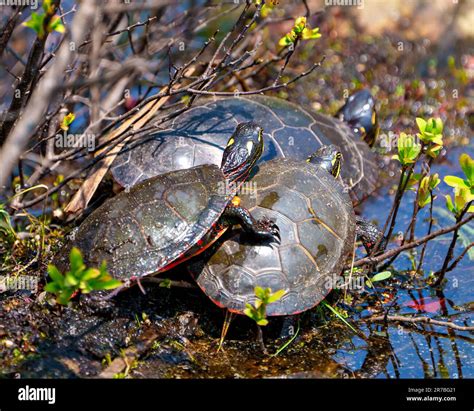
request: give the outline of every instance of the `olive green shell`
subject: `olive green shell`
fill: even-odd
[[[188,267],[202,289],[217,305],[242,314],[246,304],[255,302],[255,286],[268,287],[273,291],[285,290],[284,298],[267,306],[267,316],[296,314],[317,305],[330,291],[336,276],[340,275],[345,261],[352,253],[355,236],[355,217],[350,199],[340,183],[326,171],[313,164],[283,159],[268,162],[261,165],[251,184],[256,190],[241,195],[243,205],[257,218],[265,216],[275,221],[279,227],[282,240],[279,246],[262,245],[251,240],[239,230],[235,232],[213,252],[207,252]]]
[[[129,192],[123,191],[113,198],[107,201],[84,220],[71,240],[61,251],[56,259],[56,264],[63,270],[68,269],[68,257],[72,246],[78,247],[82,251],[87,266],[96,267],[105,259],[109,271],[113,277],[122,280],[133,279],[162,270],[168,265],[195,246],[206,236],[225,209],[231,198],[221,171],[216,165],[202,165],[194,168],[172,172],[152,178],[133,187]]]

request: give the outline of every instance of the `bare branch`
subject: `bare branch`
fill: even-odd
[[[374,316],[362,319],[362,321],[367,322],[382,322],[389,321],[409,323],[422,323],[435,325],[442,326],[454,329],[461,331],[474,331],[474,326],[463,326],[450,322],[442,321],[433,319],[429,317],[411,317],[399,315],[390,315],[386,316]]]
[[[61,47],[54,63],[48,70],[34,91],[26,108],[28,115],[20,118],[0,151],[0,164],[2,164],[2,172],[0,175],[0,190],[3,191],[9,176],[28,141],[31,134],[46,112],[50,99],[52,95],[63,80],[65,71],[72,58],[72,53],[68,42],[64,42]],[[96,5],[93,0],[84,0],[74,18],[71,29],[71,40],[76,44],[80,44],[85,37],[91,20],[94,16]]]

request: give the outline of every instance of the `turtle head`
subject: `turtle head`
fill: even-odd
[[[358,137],[362,138],[371,148],[375,143],[379,133],[379,128],[376,110],[375,109],[375,102],[369,90],[363,89],[350,96],[345,104],[338,112],[336,116],[341,120],[347,123]]]
[[[317,165],[326,170],[336,178],[339,176],[342,162],[342,154],[337,146],[333,145],[327,145],[320,148],[307,159],[307,162]]]
[[[223,173],[229,180],[237,182],[245,180],[252,168],[260,157],[263,151],[263,129],[255,123],[250,122],[240,123],[229,140],[223,154],[221,169]]]

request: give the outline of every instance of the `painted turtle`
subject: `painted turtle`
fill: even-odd
[[[86,265],[99,266],[105,259],[109,273],[116,279],[136,281],[143,276],[165,271],[203,250],[219,237],[229,225],[238,221],[243,229],[262,239],[279,240],[278,226],[266,218],[255,220],[250,213],[235,202],[235,195],[263,151],[263,137],[262,128],[254,123],[243,123],[238,125],[223,153],[221,167],[214,165],[202,165],[188,169],[171,172],[151,178],[133,187],[129,192],[123,191],[102,205],[84,220],[70,243],[58,254],[57,265],[62,268],[66,267],[70,249],[75,246],[84,252]]]
[[[257,189],[255,195],[243,194],[241,200],[255,216],[269,215],[281,229],[281,244],[276,247],[262,247],[240,232],[233,233],[223,241],[223,236],[212,252],[207,252],[188,265],[189,269],[199,286],[214,303],[232,312],[242,314],[247,303],[255,304],[255,287],[269,288],[273,291],[285,290],[284,296],[267,307],[267,316],[292,315],[312,308],[325,298],[342,271],[343,266],[352,253],[356,237],[361,239],[368,252],[381,234],[374,225],[355,215],[349,196],[334,176],[339,173],[341,154],[335,146],[324,146],[308,159],[308,163],[287,159],[275,160],[262,164],[253,180]]]
[[[124,187],[130,187],[141,181],[156,175],[173,170],[189,168],[196,165],[209,163],[219,164],[226,142],[226,138],[239,122],[248,121],[255,121],[263,127],[265,135],[265,147],[260,163],[279,157],[286,157],[302,161],[323,145],[335,144],[340,147],[345,160],[345,166],[341,177],[355,196],[354,202],[360,201],[375,189],[378,172],[375,155],[370,149],[378,133],[378,127],[374,100],[368,91],[362,90],[351,97],[337,115],[339,119],[308,111],[301,107],[281,99],[259,95],[217,99],[206,99],[202,105],[193,107],[175,119],[163,125],[163,129],[150,135],[140,135],[122,150],[112,166],[112,173],[116,181]]]

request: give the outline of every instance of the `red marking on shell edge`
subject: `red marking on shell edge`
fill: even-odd
[[[227,228],[225,228],[216,233],[213,239],[206,244],[204,242],[202,239],[198,240],[197,243],[200,246],[204,244],[205,245],[195,253],[190,255],[186,255],[186,252],[181,253],[175,260],[157,272],[158,273],[162,273],[167,271],[188,260],[200,254],[209,248],[213,244],[223,235]]]

